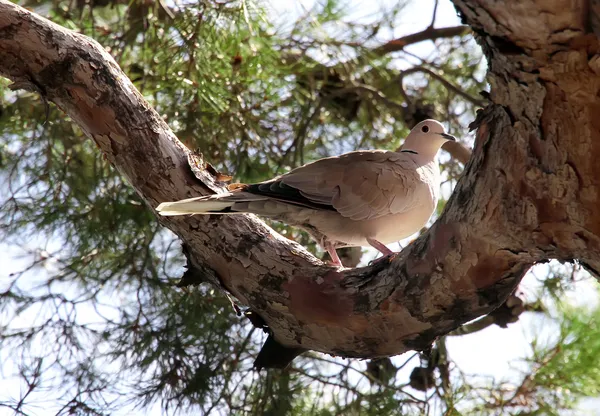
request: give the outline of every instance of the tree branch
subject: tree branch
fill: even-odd
[[[471,156],[472,151],[460,142],[447,142],[441,147],[446,151],[455,159],[464,165],[466,165],[468,161]]]
[[[349,357],[375,357],[399,354],[411,349],[427,349],[435,338],[501,305],[532,264],[552,258],[567,259],[579,258],[591,265],[600,255],[600,219],[598,215],[600,135],[597,117],[600,77],[587,65],[573,64],[572,53],[587,62],[587,49],[576,49],[539,58],[503,54],[482,30],[511,39],[513,32],[497,33],[507,27],[524,37],[521,16],[539,16],[513,10],[521,1],[502,2],[501,6],[492,1],[456,2],[480,33],[491,65],[492,105],[480,113],[473,127],[478,128],[474,151],[440,219],[431,228],[388,263],[380,262],[370,267],[340,271],[324,265],[298,245],[279,236],[253,216],[217,216],[169,217],[159,219],[185,242],[192,265],[213,271],[218,278],[217,282],[264,319],[277,342],[287,347],[310,349]],[[221,191],[222,187],[199,157],[190,157],[197,177],[192,176],[186,149],[99,44],[80,34],[64,29],[8,1],[0,0],[0,74],[16,82],[35,84],[47,99],[57,105],[75,121],[152,208],[161,202]],[[566,46],[552,43],[554,27],[545,27],[555,14],[545,12],[535,28],[537,51]],[[502,7],[514,21],[504,25],[486,21],[488,15],[468,12],[476,7]],[[578,25],[562,17],[558,24]],[[528,66],[514,63],[526,59]],[[561,70],[561,77],[551,78]]]
[[[470,31],[469,26],[460,25],[451,27],[439,28],[429,27],[422,31],[391,40],[367,52],[370,58],[362,57],[356,59],[368,61],[373,56],[382,56],[386,54],[403,50],[405,47],[425,41],[433,41],[444,38],[449,38],[466,34]],[[295,53],[289,53],[284,56],[287,63],[292,64],[301,59],[309,59],[304,51]],[[314,72],[331,70],[332,68],[322,67],[324,68],[319,68]]]
[[[373,54],[381,56],[389,53],[403,50],[407,46],[428,40],[433,41],[443,38],[447,38],[464,35],[470,31],[469,27],[461,25],[452,27],[438,28],[429,27],[422,31],[389,41],[373,50]]]
[[[402,71],[399,76],[399,82],[402,83],[405,76],[415,73],[420,72],[424,73],[429,75],[441,83],[449,90],[461,96],[473,104],[477,106],[484,107],[486,104],[486,102],[470,95],[457,86],[448,81],[444,77],[429,69],[421,66],[418,66]]]

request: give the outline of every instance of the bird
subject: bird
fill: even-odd
[[[357,246],[371,246],[380,251],[385,259],[395,253],[385,245],[406,238],[420,230],[427,222],[436,208],[440,190],[440,170],[435,156],[446,141],[456,141],[455,137],[447,133],[443,125],[436,120],[428,119],[417,124],[406,137],[401,147],[396,151],[380,150],[361,150],[321,159],[304,165],[267,181],[251,184],[231,184],[225,193],[191,198],[173,202],[163,202],[155,208],[160,215],[167,216],[194,214],[237,214],[250,213],[266,217],[298,227],[308,232],[330,256],[334,266],[343,267],[336,248]]]

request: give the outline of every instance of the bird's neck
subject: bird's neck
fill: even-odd
[[[411,155],[414,161],[420,166],[426,165],[435,162],[435,158],[437,153],[439,149],[430,149],[428,148],[424,149],[414,150],[408,147],[403,147],[399,152]]]

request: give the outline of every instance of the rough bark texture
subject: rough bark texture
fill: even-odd
[[[196,274],[222,286],[264,318],[278,343],[345,356],[372,357],[398,354],[411,349],[426,349],[435,338],[501,305],[533,264],[555,258],[562,260],[577,259],[596,275],[600,270],[600,211],[598,207],[600,184],[600,44],[590,28],[591,13],[582,1],[486,0],[454,1],[457,7],[478,36],[490,63],[491,105],[478,115],[476,144],[472,156],[441,218],[424,234],[389,263],[340,272],[321,263],[301,247],[277,235],[253,216],[161,218],[162,223],[183,238]],[[93,140],[151,207],[163,202],[218,191],[221,185],[199,160],[193,159],[199,179],[192,176],[188,161],[189,154],[157,114],[150,108],[112,59],[95,41],[60,27],[4,0],[0,0],[0,73],[22,87],[33,87],[66,112]]]

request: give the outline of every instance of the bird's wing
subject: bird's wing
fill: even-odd
[[[285,202],[312,207],[318,209],[335,210],[343,216],[355,220],[365,220],[403,212],[415,206],[417,185],[421,179],[414,161],[407,154],[385,151],[360,151],[348,153],[337,157],[327,158],[305,165],[275,179],[245,188],[246,192],[261,194]]]

